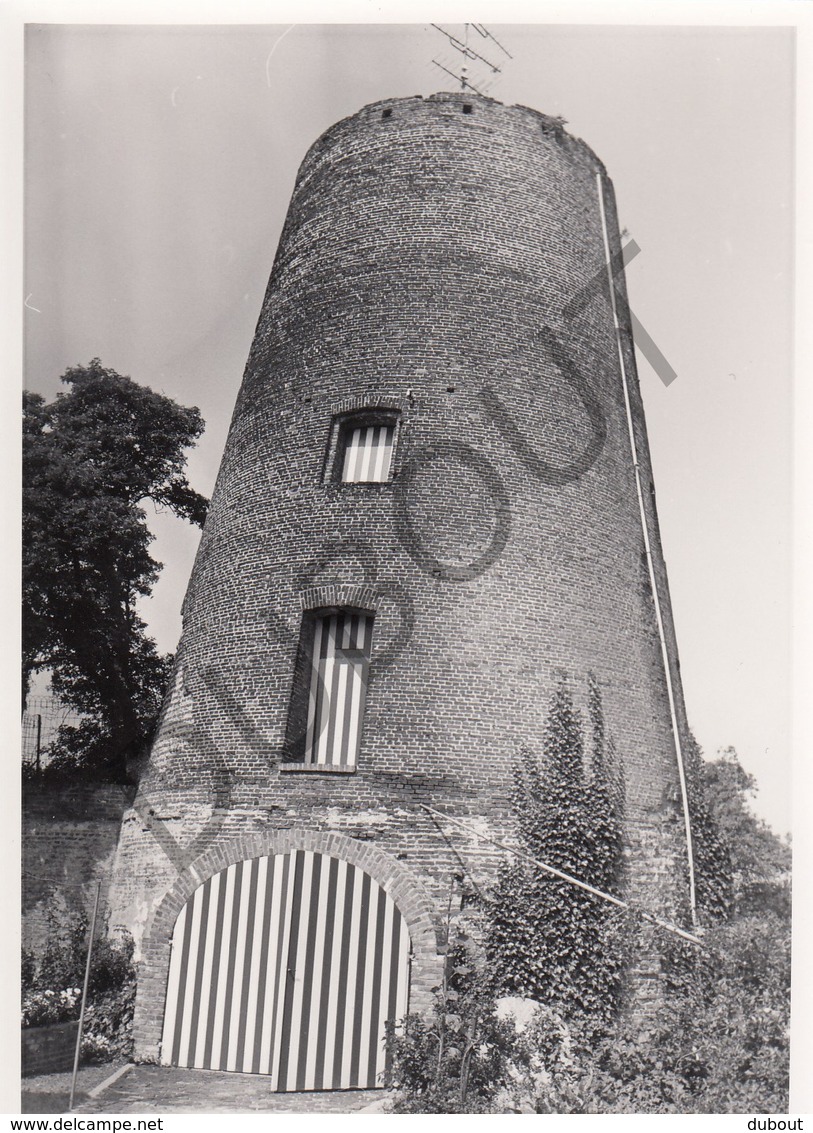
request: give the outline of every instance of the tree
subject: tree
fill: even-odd
[[[146,741],[155,718],[168,671],[168,659],[160,655],[136,609],[138,598],[149,597],[162,565],[149,557],[150,534],[142,505],[148,501],[202,527],[208,502],[190,487],[185,476],[185,452],[200,436],[205,425],[197,408],[186,408],[106,367],[95,357],[88,365],[70,368],[61,379],[71,389],[49,404],[38,394],[24,393],[23,474],[23,697],[34,671],[50,669],[53,692],[86,717],[78,729],[63,729],[62,747],[70,763],[122,778],[128,756]]]
[[[730,843],[721,830],[715,797],[707,789],[707,767],[698,744],[691,733],[685,751],[685,765],[687,796],[690,818],[695,867],[695,895],[701,920],[705,923],[714,923],[728,919],[732,913],[734,898],[734,879]]]
[[[738,915],[774,911],[781,917],[790,917],[790,879],[791,853],[789,843],[776,835],[765,822],[754,814],[750,807],[750,801],[757,792],[755,778],[744,770],[734,749],[730,747],[718,753],[718,758],[703,763],[703,792],[714,817],[720,841],[725,848],[730,862],[732,901]]]

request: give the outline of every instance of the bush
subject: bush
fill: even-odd
[[[132,1025],[135,996],[135,979],[129,979],[120,989],[96,996],[88,1005],[85,1016],[82,1049],[83,1059],[87,1062],[103,1062],[115,1058],[128,1058],[132,1053]]]
[[[389,1062],[388,1083],[398,1091],[391,1109],[397,1113],[493,1113],[498,1095],[516,1085],[518,1066],[527,1071],[524,1049],[511,1020],[498,1019],[489,972],[483,951],[473,943],[465,916],[456,919],[445,959],[442,985],[436,989],[432,1011],[427,1018],[409,1014],[399,1029],[389,1028],[387,1039]]]
[[[24,951],[21,966],[23,991],[22,1010],[22,1026],[27,1027],[78,1019],[85,972],[89,926],[85,913],[71,914],[53,904],[47,914],[51,932],[39,963],[31,952]],[[114,1057],[128,1057],[132,1048],[131,1030],[135,993],[135,972],[132,961],[133,943],[130,937],[113,938],[105,934],[98,936],[94,943],[83,1031],[82,1055],[85,1061],[106,1061]]]
[[[642,1022],[622,1015],[598,1038],[589,1017],[565,1016],[555,1009],[542,1008],[526,1033],[531,1069],[524,1096],[536,1112],[587,1113],[705,1113],[784,1112],[788,1103],[788,1072],[790,957],[790,923],[769,910],[758,916],[743,916],[711,928],[703,938],[703,951],[672,938],[662,938],[662,998],[655,1018]]]
[[[31,990],[24,993],[22,1004],[21,1019],[23,1027],[32,1027],[59,1023],[78,1019],[80,1010],[81,988],[75,987],[56,992],[52,989],[42,990]]]

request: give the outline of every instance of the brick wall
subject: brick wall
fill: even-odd
[[[21,1067],[23,1076],[31,1076],[64,1072],[72,1070],[78,1030],[78,1021],[25,1029],[22,1031],[21,1052]]]
[[[429,899],[437,929],[451,874],[459,870],[487,885],[500,853],[424,812],[421,802],[446,810],[501,838],[512,836],[508,787],[519,747],[538,748],[553,689],[564,678],[586,709],[588,673],[595,675],[626,782],[632,895],[677,917],[686,904],[685,858],[674,742],[640,520],[612,313],[604,283],[568,317],[567,304],[600,272],[605,259],[599,193],[607,210],[612,253],[620,247],[612,188],[596,155],[541,114],[468,94],[375,103],[333,127],[311,148],[300,170],[243,380],[211,507],[184,606],[184,627],[171,694],[135,809],[125,815],[114,890],[114,914],[142,939],[147,967],[139,1017],[155,1016],[166,971],[166,895],[209,849],[237,840],[332,833],[380,849],[392,866],[407,869]],[[324,594],[361,593],[376,612],[371,672],[358,767],[349,774],[281,770],[302,611]],[[392,483],[342,486],[325,475],[333,418],[350,407],[395,407],[401,414]],[[634,422],[682,730],[685,720],[626,304],[620,313]],[[543,328],[554,333],[566,360],[555,356]]]
[[[97,881],[102,880],[102,908],[106,907],[109,885],[123,814],[133,801],[134,789],[112,785],[60,784],[34,783],[26,784],[22,809],[22,844],[23,866],[22,889],[22,938],[24,947],[40,952],[49,937],[48,911],[91,911]]]

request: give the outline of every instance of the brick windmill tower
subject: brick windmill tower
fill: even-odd
[[[113,920],[135,933],[141,961],[135,1028],[137,1055],[176,1065],[269,1074],[279,1091],[371,1086],[381,1082],[384,1022],[429,1005],[441,962],[441,922],[454,870],[487,884],[501,856],[493,846],[428,813],[427,805],[490,837],[511,838],[511,774],[520,746],[538,747],[551,694],[566,671],[578,700],[593,673],[624,770],[630,892],[677,916],[691,901],[691,845],[682,805],[682,752],[687,732],[642,408],[622,277],[608,285],[621,249],[612,187],[598,158],[553,118],[466,92],[377,102],[333,126],[311,147],[299,170],[183,610],[183,633],[162,722],[134,807],[124,818],[113,886]]]

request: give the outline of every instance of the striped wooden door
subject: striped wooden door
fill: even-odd
[[[177,918],[173,936],[160,1060],[167,1065],[267,1074],[278,1091],[360,1088],[380,1086],[385,1066],[384,1025],[407,1012],[409,939],[407,928],[395,903],[368,874],[340,859],[308,850],[238,862],[210,878],[193,893]]]

